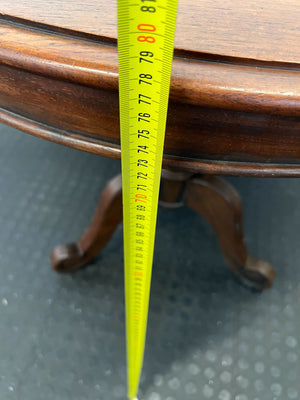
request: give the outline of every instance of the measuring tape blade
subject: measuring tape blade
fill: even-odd
[[[118,34],[120,121],[123,197],[125,280],[128,388],[128,398],[133,399],[137,394],[143,360],[146,332],[155,232],[163,149],[168,103],[177,6],[177,0],[118,0]]]

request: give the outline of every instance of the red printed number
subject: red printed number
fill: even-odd
[[[156,27],[154,25],[148,24],[139,24],[137,27],[138,30],[141,31],[148,32],[152,32],[156,31]],[[153,43],[155,42],[155,38],[152,36],[138,36],[137,39],[140,42],[144,42]]]
[[[142,194],[136,194],[135,197],[135,202],[141,201],[140,202],[146,203],[147,196]]]
[[[137,27],[138,30],[141,31],[152,32],[156,31],[156,27],[154,25],[148,24],[139,24]]]
[[[155,38],[151,36],[138,36],[137,39],[140,42],[144,42],[153,43],[155,42]]]

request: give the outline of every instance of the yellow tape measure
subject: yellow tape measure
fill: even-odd
[[[137,394],[144,354],[154,243],[163,148],[167,113],[177,6],[177,0],[118,0],[118,35],[120,118],[123,195],[125,277],[128,389],[128,398],[133,399]]]

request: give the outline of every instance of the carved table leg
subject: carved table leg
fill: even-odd
[[[121,176],[120,174],[108,183],[102,194],[95,214],[91,224],[87,229],[78,242],[57,246],[52,252],[50,257],[53,268],[59,272],[72,272],[84,267],[90,261],[96,256],[109,240],[118,225],[122,220],[122,187]]]
[[[220,178],[213,176],[199,176],[186,173],[174,172],[163,170],[160,194],[160,206],[173,209],[185,205],[204,216],[212,225],[216,232],[227,263],[234,273],[243,281],[249,285],[258,289],[263,289],[271,286],[275,273],[269,263],[249,256],[243,240],[242,217],[242,205],[238,194],[230,184]],[[72,272],[82,268],[98,254],[108,241],[118,225],[122,220],[122,188],[121,177],[120,175],[109,182],[101,196],[97,210],[91,224],[78,242],[57,246],[53,251],[50,258],[54,269],[59,272]]]
[[[214,176],[195,176],[187,182],[184,196],[186,205],[190,208],[204,216],[211,224],[216,232],[225,258],[229,266],[236,275],[249,286],[253,287],[261,290],[270,287],[276,274],[270,264],[262,260],[254,258],[248,255],[246,247],[243,240],[242,213],[242,207],[239,195],[231,185],[222,179]]]

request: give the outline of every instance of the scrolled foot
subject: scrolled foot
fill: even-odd
[[[238,271],[238,277],[246,286],[260,291],[268,288],[272,286],[273,281],[275,277],[275,272],[271,265],[267,262],[263,260],[255,258],[251,256],[248,256],[246,262],[244,266],[240,268],[236,268],[236,271]]]
[[[224,255],[228,265],[237,277],[241,281],[248,287],[258,290],[262,290],[271,286],[275,276],[275,272],[268,262],[249,256],[243,238],[242,207],[241,201],[239,196],[235,189],[227,182],[220,178],[212,176],[196,176],[188,181],[185,195],[185,199],[187,206],[205,217],[211,224],[216,232]]]
[[[69,273],[74,272],[83,267],[86,263],[86,258],[84,254],[77,243],[71,243],[67,244],[60,245],[54,248],[50,256],[52,267],[55,271],[62,273]]]
[[[59,245],[55,247],[50,256],[52,267],[56,272],[67,273],[74,272],[86,266],[90,261],[94,259],[106,244],[114,232],[118,225],[122,220],[122,191],[121,176],[119,174],[109,182],[102,193],[96,212],[90,225],[78,241],[72,243]]]

